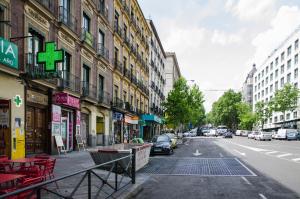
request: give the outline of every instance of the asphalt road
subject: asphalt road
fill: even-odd
[[[296,161],[292,162],[279,158],[271,162],[271,156],[265,155],[267,158],[261,157],[263,154],[244,147],[239,145],[245,145],[250,142],[252,147],[262,144],[267,145],[272,143],[262,142],[257,142],[243,138],[235,138],[231,140],[220,138],[193,138],[178,147],[173,155],[169,156],[157,156],[151,157],[150,162],[145,168],[139,171],[138,175],[143,175],[150,176],[148,180],[142,185],[143,191],[138,194],[135,198],[153,198],[157,199],[161,198],[165,199],[170,198],[183,198],[212,199],[216,198],[225,199],[239,198],[250,199],[255,198],[266,199],[289,199],[300,198],[298,194],[293,191],[282,184],[283,182],[268,174],[265,170],[272,170],[275,174],[274,168],[281,167],[281,161],[285,161],[282,172],[298,172],[291,174],[296,178],[300,178],[299,165]],[[287,166],[295,167],[291,170],[283,170]],[[292,148],[290,152],[288,148],[284,148],[289,153],[294,152]],[[297,147],[293,142],[292,147]],[[297,183],[296,179],[291,183]],[[275,166],[272,164],[280,164]],[[276,144],[283,144],[278,142]]]

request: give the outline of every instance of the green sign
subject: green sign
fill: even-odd
[[[13,102],[17,105],[15,106],[20,107],[22,103],[22,99],[21,99],[20,95],[16,95],[13,100]]]
[[[40,64],[44,64],[45,70],[47,72],[57,71],[56,70],[56,63],[63,62],[64,60],[64,51],[62,50],[56,50],[56,44],[53,42],[46,42],[45,47],[46,50],[43,52],[38,52],[37,57],[39,65]]]
[[[0,63],[1,63],[7,66],[12,68],[17,69],[19,68],[18,63],[18,48],[15,44],[8,41],[1,37],[0,38]]]

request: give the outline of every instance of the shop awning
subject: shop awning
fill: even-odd
[[[155,122],[161,124],[162,124],[162,119],[159,117],[155,115],[151,114],[145,114],[147,115],[142,115],[141,118],[146,121],[151,122]]]

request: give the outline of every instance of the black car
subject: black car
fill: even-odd
[[[165,135],[157,135],[159,136],[154,136],[151,142],[153,143],[153,147],[152,145],[150,154],[169,154],[169,155],[173,153],[173,150],[171,146],[172,142],[169,136]]]
[[[202,132],[203,128],[199,127],[197,129],[197,136],[203,136],[203,130]]]
[[[232,133],[229,131],[228,131],[224,133],[223,136],[225,138],[232,138]]]

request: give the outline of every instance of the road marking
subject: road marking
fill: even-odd
[[[239,151],[235,149],[233,150],[235,151],[241,155],[244,156],[246,156],[246,154]]]
[[[258,176],[244,164],[237,158],[234,159],[237,161],[245,168],[254,176]],[[244,176],[245,176],[245,175],[244,174]]]
[[[222,153],[219,153],[220,157],[224,157]]]
[[[292,161],[296,161],[294,162],[300,161],[300,158],[294,158],[296,159],[292,159]]]
[[[267,199],[267,197],[260,193],[259,196],[263,199]]]
[[[278,153],[278,151],[269,151],[271,152],[266,152],[266,154],[271,154]]]
[[[246,177],[242,176],[241,178],[247,183],[245,184],[252,185],[252,183],[250,183]]]
[[[198,152],[200,151],[197,149],[195,153],[192,154],[195,156],[199,156],[203,154]]]
[[[284,154],[278,155],[276,156],[280,158],[282,157],[291,156],[293,154],[289,153]]]

